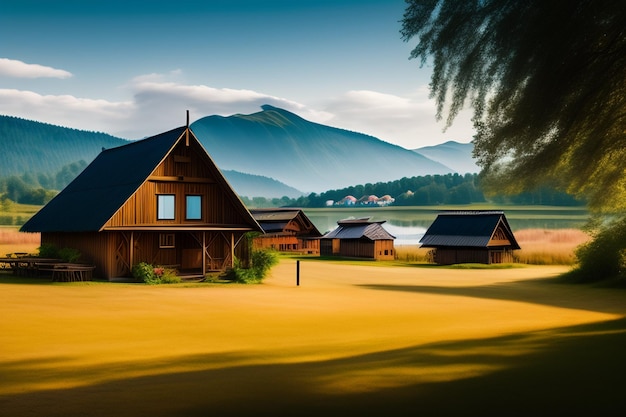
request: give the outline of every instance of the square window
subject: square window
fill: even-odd
[[[201,196],[197,195],[186,195],[186,220],[202,220],[202,200]]]
[[[162,248],[174,248],[175,246],[175,234],[171,234],[167,233],[169,234],[160,234],[159,237],[159,247]]]
[[[175,195],[157,195],[157,220],[171,220],[175,219]]]

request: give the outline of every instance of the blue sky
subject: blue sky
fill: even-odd
[[[435,104],[428,97],[429,68],[420,68],[417,61],[407,59],[414,44],[402,42],[399,32],[405,5],[404,0],[202,0],[149,1],[23,0],[1,0],[0,5],[0,113],[70,127],[104,132],[131,139],[152,135],[185,124],[185,110],[190,110],[192,121],[205,116],[255,113],[265,103],[284,108],[312,121],[369,134],[410,149],[452,140],[469,142],[473,134],[468,112],[464,112],[444,134],[444,123],[435,121]]]

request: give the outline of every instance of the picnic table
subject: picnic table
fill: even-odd
[[[93,275],[93,271],[96,267],[92,265],[67,263],[61,262],[63,263],[41,263],[36,265],[38,271],[48,271],[52,273],[52,280],[58,282],[69,282],[88,281],[92,280]]]
[[[37,263],[57,263],[62,261],[60,259],[33,257],[25,257],[14,257],[0,258],[0,266],[4,269],[11,269],[15,275],[24,276],[36,276],[38,273]]]

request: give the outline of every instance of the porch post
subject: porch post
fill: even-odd
[[[204,230],[202,233],[202,272],[203,276],[206,276],[206,233]]]
[[[231,263],[230,267],[233,268],[234,266],[234,260],[235,252],[234,250],[235,246],[234,237],[234,233],[231,232]]]
[[[132,272],[132,268],[134,264],[134,231],[131,231],[129,253],[129,267],[131,270]]]

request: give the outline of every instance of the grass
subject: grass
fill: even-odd
[[[528,229],[518,231],[514,233],[522,249],[515,252],[515,258],[516,262],[527,264],[542,265],[573,265],[576,261],[574,253],[576,248],[590,239],[589,235],[582,231],[577,229]]]
[[[36,253],[37,249],[40,245],[40,233],[23,233],[19,232],[19,228],[14,226],[0,226],[0,257],[3,257],[7,254],[17,252]]]
[[[152,416],[401,415],[614,415],[623,409],[626,365],[622,348],[626,343],[626,308],[623,291],[559,283],[557,277],[568,269],[562,266],[535,266],[502,270],[469,270],[360,266],[302,260],[300,287],[295,286],[295,260],[283,257],[263,285],[148,286],[137,284],[64,284],[0,275],[0,374],[0,407],[5,415],[87,416]]]
[[[522,249],[515,252],[515,261],[524,264],[547,265],[573,265],[575,261],[574,252],[577,246],[589,240],[589,235],[577,229],[523,229],[515,232],[515,236]],[[38,233],[19,233],[17,227],[6,227],[0,227],[0,257],[7,253],[18,252],[36,253],[40,243],[40,237]],[[408,263],[429,263],[429,249],[412,246],[396,246],[396,261],[392,261],[391,264],[402,265]],[[371,261],[342,261],[357,264],[366,264]],[[337,261],[333,258],[319,258],[326,261]]]
[[[538,265],[574,265],[576,261],[575,256],[576,247],[590,240],[589,235],[578,229],[525,229],[514,232],[516,239],[522,248],[514,252],[514,259],[516,263]],[[397,246],[396,251],[396,260],[412,263],[429,263],[429,254],[430,249],[413,246]]]

